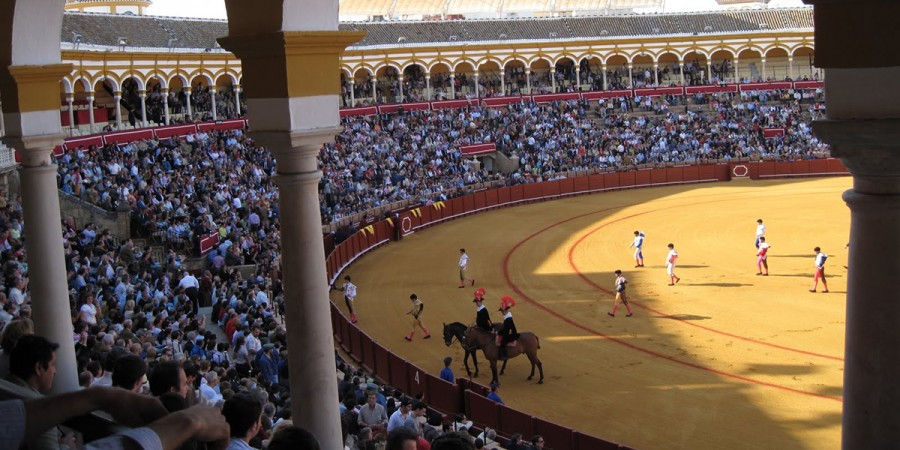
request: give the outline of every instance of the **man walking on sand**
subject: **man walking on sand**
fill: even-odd
[[[469,281],[471,286],[474,286],[476,280],[467,278],[468,264],[469,258],[464,247],[459,249],[460,254],[459,263],[459,271],[460,283],[458,287],[461,288],[465,287],[465,283]]]

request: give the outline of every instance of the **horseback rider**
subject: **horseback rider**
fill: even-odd
[[[498,333],[500,339],[499,348],[499,355],[501,359],[507,359],[508,357],[507,344],[518,339],[519,337],[510,309],[515,305],[515,300],[509,296],[503,296],[501,300],[501,305],[499,311],[504,314],[503,322]]]
[[[493,324],[490,318],[488,309],[483,303],[483,298],[485,294],[485,288],[479,288],[474,293],[474,297],[473,302],[476,303],[476,319],[475,326],[482,331],[489,333],[493,333]]]

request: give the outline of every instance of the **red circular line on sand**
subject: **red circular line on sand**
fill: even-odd
[[[561,224],[583,217],[620,208],[628,205],[607,208],[571,217],[549,225],[531,234],[514,245],[506,254],[503,261],[503,272],[505,280],[515,293],[527,302],[562,321],[572,326],[623,346],[655,357],[700,370],[754,384],[806,395],[842,402],[842,398],[820,394],[754,379],[731,373],[683,360],[648,349],[636,345],[621,339],[610,336],[573,320],[561,314],[539,302],[527,296],[511,279],[509,272],[509,262],[513,253],[526,242],[543,233]]]
[[[685,324],[718,334],[756,344],[771,347],[796,353],[838,361],[844,361],[844,359],[836,356],[822,354],[763,341],[748,337],[738,335],[677,318],[663,312],[636,302],[629,300],[631,304],[659,315],[679,321]],[[570,248],[568,254],[568,261],[570,266],[580,278],[595,288],[609,295],[615,295],[612,291],[602,287],[586,276],[580,271],[574,261],[573,254],[576,248],[588,237],[608,225],[630,218],[659,211],[658,209],[623,217],[607,222],[582,235]],[[696,204],[683,205],[686,206],[692,206]]]

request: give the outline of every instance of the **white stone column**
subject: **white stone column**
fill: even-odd
[[[23,201],[25,244],[29,265],[29,296],[32,302],[32,315],[37,333],[60,345],[56,352],[57,360],[57,371],[53,388],[54,392],[70,392],[78,389],[78,377],[73,340],[73,328],[71,318],[61,228],[61,217],[56,182],[57,166],[48,162],[50,153],[56,145],[63,144],[62,136],[42,137],[26,140],[26,145],[35,145],[39,147],[25,150],[26,156],[20,169],[21,188]]]
[[[334,375],[335,360],[333,352],[320,350],[332,348],[334,344],[331,326],[327,278],[321,239],[321,217],[319,207],[318,183],[322,175],[318,169],[317,156],[323,144],[332,141],[340,126],[301,132],[253,132],[254,138],[269,149],[276,157],[276,175],[274,179],[279,189],[282,259],[286,317],[290,324],[287,328],[290,352],[291,388],[295,424],[318,423],[317,429],[334,429],[340,438],[340,422],[337,415],[337,387]],[[322,407],[333,400],[334,417],[323,413]]]
[[[606,64],[602,62],[601,66],[603,91],[608,90],[607,77],[607,71]]]
[[[188,121],[193,121],[193,118],[191,100],[192,87],[184,87],[183,91],[186,97],[186,112]]]
[[[349,80],[350,88],[350,107],[355,107],[355,81],[352,79]]]
[[[793,80],[794,79],[793,60],[793,56],[788,56],[787,61],[788,59],[788,77]]]
[[[735,58],[733,63],[734,67],[734,82],[736,83],[740,83],[739,68],[739,59]]]
[[[684,70],[685,61],[682,60],[679,65],[679,74],[682,87],[686,85],[685,81]]]
[[[576,90],[578,90],[580,88],[581,84],[580,71],[580,67],[576,67],[575,69],[576,75]]]
[[[557,93],[556,75],[555,77],[556,73],[555,67],[550,69],[551,88],[553,93]]]
[[[846,191],[843,197],[850,209],[851,220],[846,307],[846,325],[844,375],[843,434],[844,448],[893,448],[900,439],[900,407],[900,345],[900,304],[897,300],[900,286],[900,236],[896,231],[900,229],[900,118],[872,120],[829,120],[814,122],[813,127],[816,135],[832,146],[832,155],[838,156],[854,176],[853,189]],[[871,85],[860,84],[859,91]],[[831,83],[835,74],[829,73]],[[828,97],[829,108],[833,101]],[[829,86],[829,96],[834,90]]]
[[[633,77],[633,64],[629,63],[628,66],[628,74],[629,88],[632,89],[634,88]]]
[[[211,112],[213,122],[218,120],[217,116],[216,97],[216,93],[217,91],[215,87],[210,87],[209,92],[211,103]]]
[[[164,119],[164,123],[167,127],[170,123],[170,111],[168,99],[169,97],[169,92],[168,88],[162,88],[161,91],[163,98]]]
[[[450,94],[451,99],[455,99],[456,97],[455,84],[455,73],[451,72],[449,76],[450,83],[450,87],[451,95]]]
[[[237,117],[240,117],[242,113],[241,108],[240,93],[241,95],[241,86],[239,85],[235,85],[234,87],[235,109]]]
[[[431,84],[431,76],[430,72],[426,72],[425,75],[426,87],[426,91],[427,99],[430,100],[434,100],[434,95],[433,90]]]
[[[115,120],[117,129],[122,129],[121,103],[121,91],[114,91],[115,113]]]
[[[655,86],[659,86],[659,82],[658,71],[659,67],[658,63],[654,63],[653,65],[654,77],[654,84]]]
[[[761,61],[761,81],[766,81],[768,77],[767,78],[766,69],[766,60],[765,58],[761,58],[760,63]]]
[[[95,133],[95,127],[94,104],[94,97],[93,92],[88,92],[87,98],[89,114],[90,133]]]
[[[530,67],[525,69],[526,79],[526,87],[528,95],[532,94],[531,79],[531,71]]]
[[[141,127],[148,127],[148,122],[146,116],[146,90],[138,90],[140,102],[141,112]]]
[[[74,107],[73,103],[74,101],[74,94],[66,94],[66,100],[68,109],[68,113],[69,125],[70,132],[75,129],[75,125],[74,120],[75,122]]]
[[[371,81],[372,89],[372,98],[373,104],[378,102],[377,97],[377,78],[373,76],[373,77]]]
[[[480,96],[479,74],[477,73],[478,72],[474,73],[474,81],[475,89],[474,94],[475,92],[475,98],[479,98]]]
[[[505,71],[501,70],[500,73],[501,89],[501,93],[502,97],[507,95],[506,90],[505,75]]]
[[[398,84],[399,90],[398,88],[399,96],[399,102],[402,103],[404,102],[404,87],[403,85],[404,79],[403,75],[399,75],[401,76],[398,76]]]
[[[707,64],[707,84],[708,84],[712,83],[711,68],[711,60],[709,59],[706,60]]]

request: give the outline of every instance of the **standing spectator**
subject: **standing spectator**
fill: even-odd
[[[205,382],[201,382],[200,389],[200,399],[203,404],[218,405],[223,399],[222,395],[216,390],[219,385],[219,378],[217,372],[210,370],[212,371],[207,372],[204,378]]]
[[[270,385],[278,384],[278,370],[273,352],[275,345],[267,342],[263,347],[257,362],[259,368],[261,379]]]
[[[500,384],[495,383],[490,386],[490,392],[487,397],[488,398],[499,404],[504,404],[504,403],[499,395]]]
[[[196,277],[186,271],[185,271],[179,283],[179,288],[183,289],[189,300],[192,307],[192,314],[198,314],[199,310],[199,292],[200,284]]]
[[[383,406],[377,403],[377,398],[376,393],[372,391],[368,391],[366,395],[366,404],[359,409],[358,416],[358,425],[361,427],[369,427],[374,435],[386,435],[388,420],[386,412]]]
[[[389,432],[386,445],[385,450],[417,450],[418,435],[415,431],[404,427],[400,427],[397,429]]]
[[[405,423],[411,412],[411,399],[407,397],[403,397],[400,402],[400,407],[391,415],[387,424],[387,432],[390,433],[395,430],[404,426]]]
[[[452,357],[448,356],[443,359],[444,367],[440,373],[440,378],[451,383],[454,383],[454,375],[450,367],[452,363]]]

